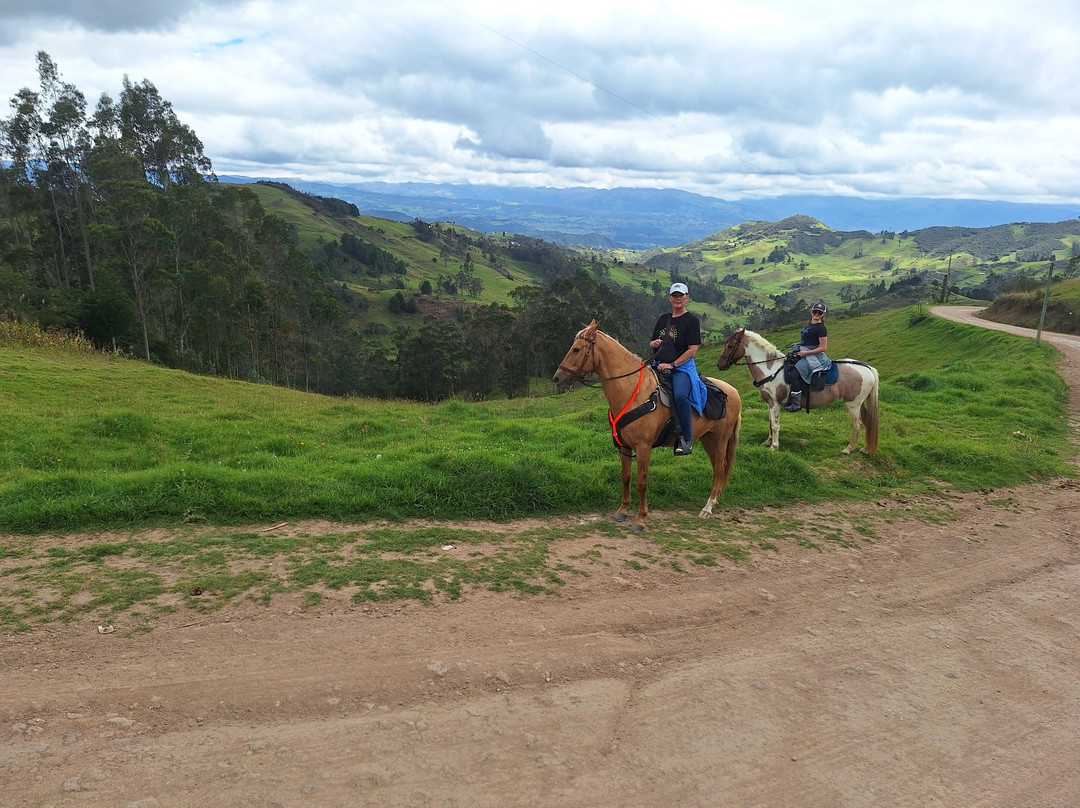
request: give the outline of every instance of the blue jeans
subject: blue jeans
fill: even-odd
[[[692,409],[689,398],[692,380],[688,373],[678,372],[671,372],[674,404],[684,437],[688,441],[692,440]]]

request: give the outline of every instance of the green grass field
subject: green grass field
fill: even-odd
[[[264,600],[281,591],[301,592],[312,609],[328,591],[350,590],[353,599],[455,596],[467,585],[525,592],[551,590],[568,574],[587,574],[587,558],[577,567],[557,569],[547,563],[551,546],[568,532],[543,527],[523,532],[463,529],[454,522],[611,513],[618,504],[618,467],[601,392],[593,389],[508,401],[433,405],[324,397],[278,388],[191,375],[69,347],[61,340],[28,340],[0,331],[0,396],[6,415],[0,428],[0,624],[10,631],[90,613],[103,621],[132,608],[148,622],[162,594],[214,589],[217,605],[239,596]],[[882,377],[880,449],[875,458],[839,455],[850,430],[843,407],[784,416],[779,453],[758,446],[767,433],[767,413],[742,366],[721,374],[714,368],[720,345],[704,347],[698,369],[736,384],[744,398],[742,439],[731,485],[718,504],[719,518],[702,522],[695,517],[708,495],[711,473],[703,451],[677,461],[666,450],[655,451],[649,481],[650,507],[668,518],[644,535],[656,548],[634,564],[710,564],[802,539],[797,525],[753,517],[736,529],[725,513],[760,514],[769,505],[853,501],[934,491],[945,485],[964,491],[1011,485],[1070,473],[1065,384],[1053,369],[1054,350],[1045,344],[929,318],[907,310],[832,323],[829,354],[853,356],[877,365]],[[282,538],[237,527],[310,519],[371,526],[358,531]],[[624,530],[601,519],[569,532],[617,543]],[[450,562],[436,551],[440,545],[494,544],[467,561]],[[267,571],[274,557],[286,558],[286,575]],[[779,346],[791,342],[795,332],[768,336]],[[183,596],[191,608],[205,608],[206,600]],[[407,526],[418,518],[430,522],[422,531]],[[75,541],[56,541],[55,534],[80,534]],[[166,538],[146,538],[148,528]]]

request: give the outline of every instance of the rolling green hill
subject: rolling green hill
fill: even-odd
[[[52,215],[46,190],[27,187],[19,202],[28,217],[0,219],[0,313],[4,318],[70,333],[81,332],[99,348],[192,372],[331,394],[432,401],[522,396],[547,379],[565,351],[565,338],[593,319],[643,357],[655,318],[667,308],[666,290],[675,280],[687,283],[707,342],[717,342],[737,326],[774,331],[805,320],[810,301],[825,298],[835,318],[964,295],[989,301],[1004,289],[1026,292],[1041,285],[1048,259],[1056,259],[1058,276],[1076,274],[1080,240],[1075,222],[976,229],[936,228],[900,234],[835,231],[804,215],[777,222],[748,222],[683,247],[640,253],[569,247],[510,233],[482,233],[446,222],[401,222],[362,215],[347,201],[311,196],[279,183],[233,185],[201,180],[156,187],[140,179],[105,186],[92,209],[73,198],[67,220]],[[1073,298],[1062,298],[1049,327],[1068,331]],[[78,227],[78,212],[94,217]]]
[[[485,252],[497,247],[504,252],[511,239],[475,232],[451,224],[435,223],[433,231],[421,232],[412,224],[363,215],[330,215],[317,209],[320,198],[291,192],[276,184],[257,183],[243,186],[258,196],[265,209],[283,218],[294,230],[299,246],[307,252],[317,264],[326,260],[328,244],[349,233],[378,248],[388,251],[405,262],[405,272],[398,276],[375,277],[360,267],[352,267],[350,285],[373,299],[388,299],[394,289],[418,290],[425,280],[434,284],[440,276],[452,276],[460,269],[466,253],[472,255],[475,276],[483,282],[483,291],[474,298],[479,303],[509,303],[509,293],[519,284],[541,282],[543,269],[534,263],[505,256],[494,262]],[[461,298],[471,298],[466,292]]]
[[[782,325],[770,317],[775,313],[823,298],[835,313],[859,313],[941,299],[947,287],[950,300],[967,297],[989,302],[1007,285],[1045,276],[1048,261],[1057,261],[1056,274],[1076,275],[1080,253],[1080,220],[1049,224],[1017,224],[986,228],[938,227],[904,233],[838,232],[807,216],[794,216],[779,222],[748,222],[680,247],[641,251],[544,246],[546,257],[561,256],[556,273],[582,268],[605,283],[620,287],[632,305],[631,314],[651,324],[656,300],[662,301],[667,286],[674,278],[691,283],[693,310],[702,315],[705,332],[716,338],[740,325]],[[450,317],[461,307],[512,303],[511,292],[523,284],[538,284],[551,279],[552,269],[541,262],[514,256],[522,238],[509,234],[484,234],[446,223],[430,223],[426,231],[418,231],[416,225],[360,215],[332,216],[318,210],[319,199],[276,184],[245,185],[256,193],[265,207],[290,223],[300,245],[317,265],[326,262],[328,247],[348,233],[404,260],[405,271],[399,275],[376,277],[357,268],[334,275],[367,302],[361,320],[386,332],[396,318],[388,306],[397,291],[415,302],[415,312]],[[479,281],[473,293],[439,283],[459,275],[466,255],[471,257],[473,277]],[[419,293],[427,282],[432,294]],[[528,239],[534,247],[545,243]]]
[[[0,400],[9,404],[0,434],[0,530],[26,532],[194,522],[234,524],[257,520],[304,519],[512,518],[570,512],[617,500],[618,467],[602,393],[585,387],[571,394],[472,403],[450,400],[437,405],[335,397],[185,373],[119,358],[76,340],[5,322],[0,328]],[[777,454],[757,445],[769,418],[744,368],[733,368],[722,375],[742,392],[744,421],[737,470],[726,504],[758,507],[772,502],[872,496],[877,489],[922,489],[943,480],[962,489],[1011,484],[1066,472],[1068,424],[1064,416],[1067,387],[1053,368],[1054,350],[1046,344],[898,310],[879,317],[850,319],[836,329],[837,348],[874,364],[881,374],[882,426],[880,450],[874,458],[838,455],[848,436],[848,415],[838,406],[785,420],[785,449]],[[679,461],[660,451],[650,472],[650,496],[660,508],[704,499],[709,489],[708,461],[703,452]],[[701,367],[715,374],[720,345],[703,347]],[[1025,397],[1009,394],[1019,375],[1024,378]],[[780,345],[795,332],[777,332],[769,337]]]
[[[647,265],[702,279],[718,279],[724,288],[734,290],[735,303],[724,308],[733,315],[749,315],[780,302],[823,299],[834,308],[871,310],[892,305],[942,298],[944,287],[951,295],[991,301],[1006,285],[1045,275],[1047,264],[1055,260],[1057,275],[1077,275],[1080,252],[1080,221],[1071,220],[1054,224],[1025,223],[977,229],[938,227],[904,233],[838,232],[807,216],[795,216],[779,222],[748,222],[679,248],[651,251],[639,257]]]

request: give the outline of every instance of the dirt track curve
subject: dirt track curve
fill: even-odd
[[[927,503],[907,503],[911,516],[877,525],[878,539],[858,547],[798,548],[684,574],[610,564],[569,582],[559,595],[519,599],[483,591],[437,605],[339,606],[308,612],[283,596],[268,607],[241,606],[201,617],[178,613],[150,633],[100,635],[93,624],[56,625],[0,638],[0,807],[439,806],[828,807],[1062,808],[1080,805],[1080,493],[1075,479],[946,499],[957,518],[933,524],[923,519]],[[1044,334],[1063,350],[1066,379],[1079,377],[1080,339]],[[653,513],[652,530],[694,515]],[[628,534],[619,555],[647,546]],[[1080,397],[1073,395],[1069,416],[1080,422]],[[563,547],[567,557],[590,547]]]

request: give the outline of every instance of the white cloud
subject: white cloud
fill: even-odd
[[[902,5],[874,0],[723,2],[703,4],[681,0],[553,0],[525,5],[485,0],[328,1],[226,0],[187,3],[61,0],[27,0],[0,6],[0,93],[8,98],[23,86],[36,87],[34,52],[44,49],[93,105],[100,92],[118,94],[123,75],[151,81],[200,137],[218,172],[345,180],[492,182],[507,184],[673,187],[727,197],[792,192],[971,196],[1022,201],[1080,201],[1080,154],[1074,134],[1080,121],[1080,5],[1052,0],[918,0]]]

